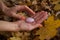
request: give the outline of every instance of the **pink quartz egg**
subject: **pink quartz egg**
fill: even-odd
[[[30,22],[28,23],[34,22],[34,18],[29,17],[29,18],[26,19],[26,22]]]

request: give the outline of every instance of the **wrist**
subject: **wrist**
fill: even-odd
[[[14,30],[16,31],[20,31],[20,28],[18,23],[16,22],[12,22],[16,25],[15,26]]]
[[[12,22],[0,21],[0,31],[19,31],[18,25],[13,22]]]
[[[17,24],[19,29],[17,30],[22,31],[23,30],[22,27],[24,26],[20,26],[24,23],[24,20],[21,20],[13,23]]]

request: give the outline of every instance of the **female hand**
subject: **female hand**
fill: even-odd
[[[36,20],[32,23],[29,23],[23,20],[20,20],[16,22],[10,22],[4,21],[0,21],[0,31],[20,31],[20,30],[24,31],[22,30],[26,31],[30,31],[38,27],[42,27],[41,23],[46,19],[48,15],[46,14],[48,13],[43,11],[36,14],[37,15],[32,16],[30,16]]]
[[[42,25],[40,24],[34,24],[28,23],[23,20],[19,20],[21,21],[14,22],[18,25],[18,29],[16,30],[21,31],[30,31],[38,27],[42,27]]]
[[[21,20],[16,22],[15,23],[19,25],[19,29],[22,30],[30,31],[38,27],[42,27],[41,23],[46,19],[47,19],[48,16],[47,12],[43,11],[42,11],[38,13],[37,12],[34,16],[30,16],[35,19],[35,21],[31,23],[29,23],[25,21]]]
[[[36,28],[40,26],[41,28],[42,25],[41,24],[46,18],[47,20],[48,15],[47,12],[43,11],[39,12],[35,14],[35,12],[34,12],[28,7],[24,5],[18,5],[11,8],[6,7],[2,2],[3,5],[2,10],[3,8],[3,12],[7,15],[11,17],[14,17],[20,19],[25,19],[25,17],[15,13],[17,13],[17,11],[26,11],[30,14],[32,18],[34,18],[35,21],[32,23],[27,23],[26,21],[22,21],[14,22],[20,27],[17,29],[22,30],[28,30],[26,31],[30,30],[34,30],[32,29]],[[33,16],[32,17],[32,15],[33,15]]]
[[[15,6],[10,8],[6,7],[4,7],[2,8],[4,13],[8,16],[13,17],[19,19],[23,19],[24,21],[25,17],[24,16],[17,14],[16,15],[17,11],[25,11],[29,13],[30,15],[34,15],[36,13],[27,6],[25,5],[17,5]]]

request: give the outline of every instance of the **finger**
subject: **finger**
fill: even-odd
[[[48,15],[46,11],[43,16],[38,20],[37,19],[37,23],[41,23],[48,18]]]
[[[34,26],[28,29],[29,31],[30,29],[30,31],[36,28],[41,27],[43,26],[40,24],[34,24],[36,25],[32,25]]]
[[[17,14],[16,15],[14,12],[13,17],[18,19],[25,20],[26,18],[27,17]]]
[[[40,27],[42,27],[42,25],[40,24],[35,24],[33,28],[34,29]]]
[[[38,23],[42,23],[44,21],[44,17],[43,16],[40,18],[41,19],[36,22]]]
[[[33,18],[38,14],[36,13],[32,16],[31,17]]]
[[[16,5],[13,7],[16,11],[20,11],[24,10],[24,6],[23,5],[19,6],[21,5]]]
[[[25,5],[16,5],[15,8],[17,11],[24,11],[28,12],[29,16],[31,16],[35,14],[35,12],[27,6]]]
[[[42,27],[42,24],[36,24],[33,26],[38,27]]]
[[[24,11],[25,7],[24,5],[16,5],[13,7],[11,7],[11,11],[12,10],[15,12],[20,11]]]
[[[35,21],[39,20],[40,19],[41,19],[44,14],[43,10],[42,12],[36,14],[38,14],[38,17],[35,18]]]
[[[32,18],[36,19],[39,15],[41,13],[36,13],[34,17]]]
[[[25,11],[27,11],[30,16],[34,15],[36,13],[34,11],[27,6],[25,6]]]

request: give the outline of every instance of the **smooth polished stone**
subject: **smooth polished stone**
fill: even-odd
[[[29,23],[34,22],[34,18],[32,18],[30,17],[26,19],[26,22],[31,22]]]

